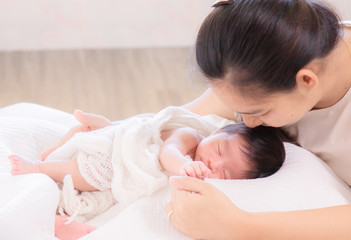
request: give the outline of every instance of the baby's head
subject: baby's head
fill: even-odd
[[[195,160],[201,160],[212,172],[211,178],[228,179],[250,179],[262,177],[266,177],[276,172],[282,165],[285,159],[285,149],[282,140],[282,136],[278,129],[270,127],[265,127],[261,126],[254,128],[248,128],[242,123],[239,123],[226,126],[216,131],[199,143],[195,156]]]

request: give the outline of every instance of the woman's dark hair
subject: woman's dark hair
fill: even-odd
[[[234,86],[247,87],[254,85],[265,93],[270,93],[293,90],[296,85],[296,73],[314,59],[324,57],[329,54],[340,40],[339,35],[340,31],[339,18],[332,10],[319,1],[303,0],[233,0],[228,4],[217,6],[204,21],[199,31],[195,47],[197,64],[204,75],[211,81],[228,78]]]
[[[246,126],[243,122],[239,122],[241,123],[231,124],[226,126],[220,129],[220,131],[232,135],[236,134],[242,138],[243,146],[240,150],[243,155],[244,159],[248,162],[252,169],[247,173],[247,178],[251,179],[256,178],[269,176],[276,172],[282,165],[285,159],[285,149],[283,141],[287,140],[279,128],[268,127],[260,126],[254,128],[250,128]]]

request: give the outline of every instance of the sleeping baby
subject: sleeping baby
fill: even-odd
[[[15,175],[31,173],[44,173],[57,182],[63,182],[65,175],[71,175],[74,188],[80,191],[102,191],[111,188],[118,201],[122,201],[118,197],[118,190],[115,186],[117,176],[124,175],[122,181],[131,176],[133,167],[138,166],[134,174],[149,180],[151,175],[154,179],[160,178],[159,173],[148,167],[157,166],[162,174],[186,176],[202,179],[207,178],[230,179],[250,179],[269,176],[277,171],[283,163],[285,158],[285,151],[280,132],[274,128],[261,126],[254,128],[248,128],[242,123],[230,124],[215,130],[207,135],[205,127],[207,122],[191,113],[173,107],[162,111],[151,118],[141,119],[137,117],[125,120],[126,124],[122,123],[86,133],[78,133],[74,130],[70,131],[70,138],[58,145],[52,153],[48,155],[48,160],[41,162],[36,162],[14,155],[9,156],[12,167],[11,175]],[[123,146],[133,145],[124,155]],[[142,155],[132,155],[139,151],[143,152]],[[180,117],[187,120],[183,122],[179,121]],[[149,156],[152,160],[147,162]],[[135,138],[129,138],[131,134]],[[142,141],[144,145],[137,143]],[[131,183],[131,180],[124,183]]]

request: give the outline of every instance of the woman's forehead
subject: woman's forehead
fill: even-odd
[[[211,88],[219,99],[225,104],[229,107],[236,111],[240,111],[241,107],[245,109],[241,109],[243,111],[255,111],[256,108],[265,104],[268,102],[266,98],[260,98],[243,94],[233,86],[228,86],[231,84],[226,85],[220,84],[222,85],[211,85]],[[250,110],[246,108],[255,108]]]
[[[261,90],[256,92],[251,90],[245,91],[247,90],[241,90],[229,83],[222,83],[220,84],[211,84],[210,87],[221,101],[227,105],[235,111],[240,112],[257,112],[261,110],[269,105],[276,104],[283,99],[288,97],[290,95],[287,93],[277,93],[263,94]],[[251,88],[255,88],[252,85]]]
[[[219,80],[217,81],[208,85],[215,91],[213,92],[215,92],[229,96],[233,98],[248,102],[249,103],[255,103],[265,101],[266,98],[269,98],[270,94],[265,93],[265,92],[262,87],[258,85],[242,86],[237,86],[233,85],[230,81],[223,80]]]

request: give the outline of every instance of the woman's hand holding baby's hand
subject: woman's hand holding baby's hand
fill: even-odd
[[[188,162],[181,167],[180,171],[180,175],[182,176],[186,176],[202,179],[206,178],[210,176],[212,172],[206,166],[202,161],[191,161],[193,162]]]
[[[175,187],[172,193],[172,197],[171,202],[167,204],[165,213],[169,215],[169,219],[176,229],[194,239],[248,239],[248,233],[250,230],[252,220],[249,214],[236,207],[226,195],[212,185],[204,181],[198,179],[185,177],[171,177],[169,182]]]

